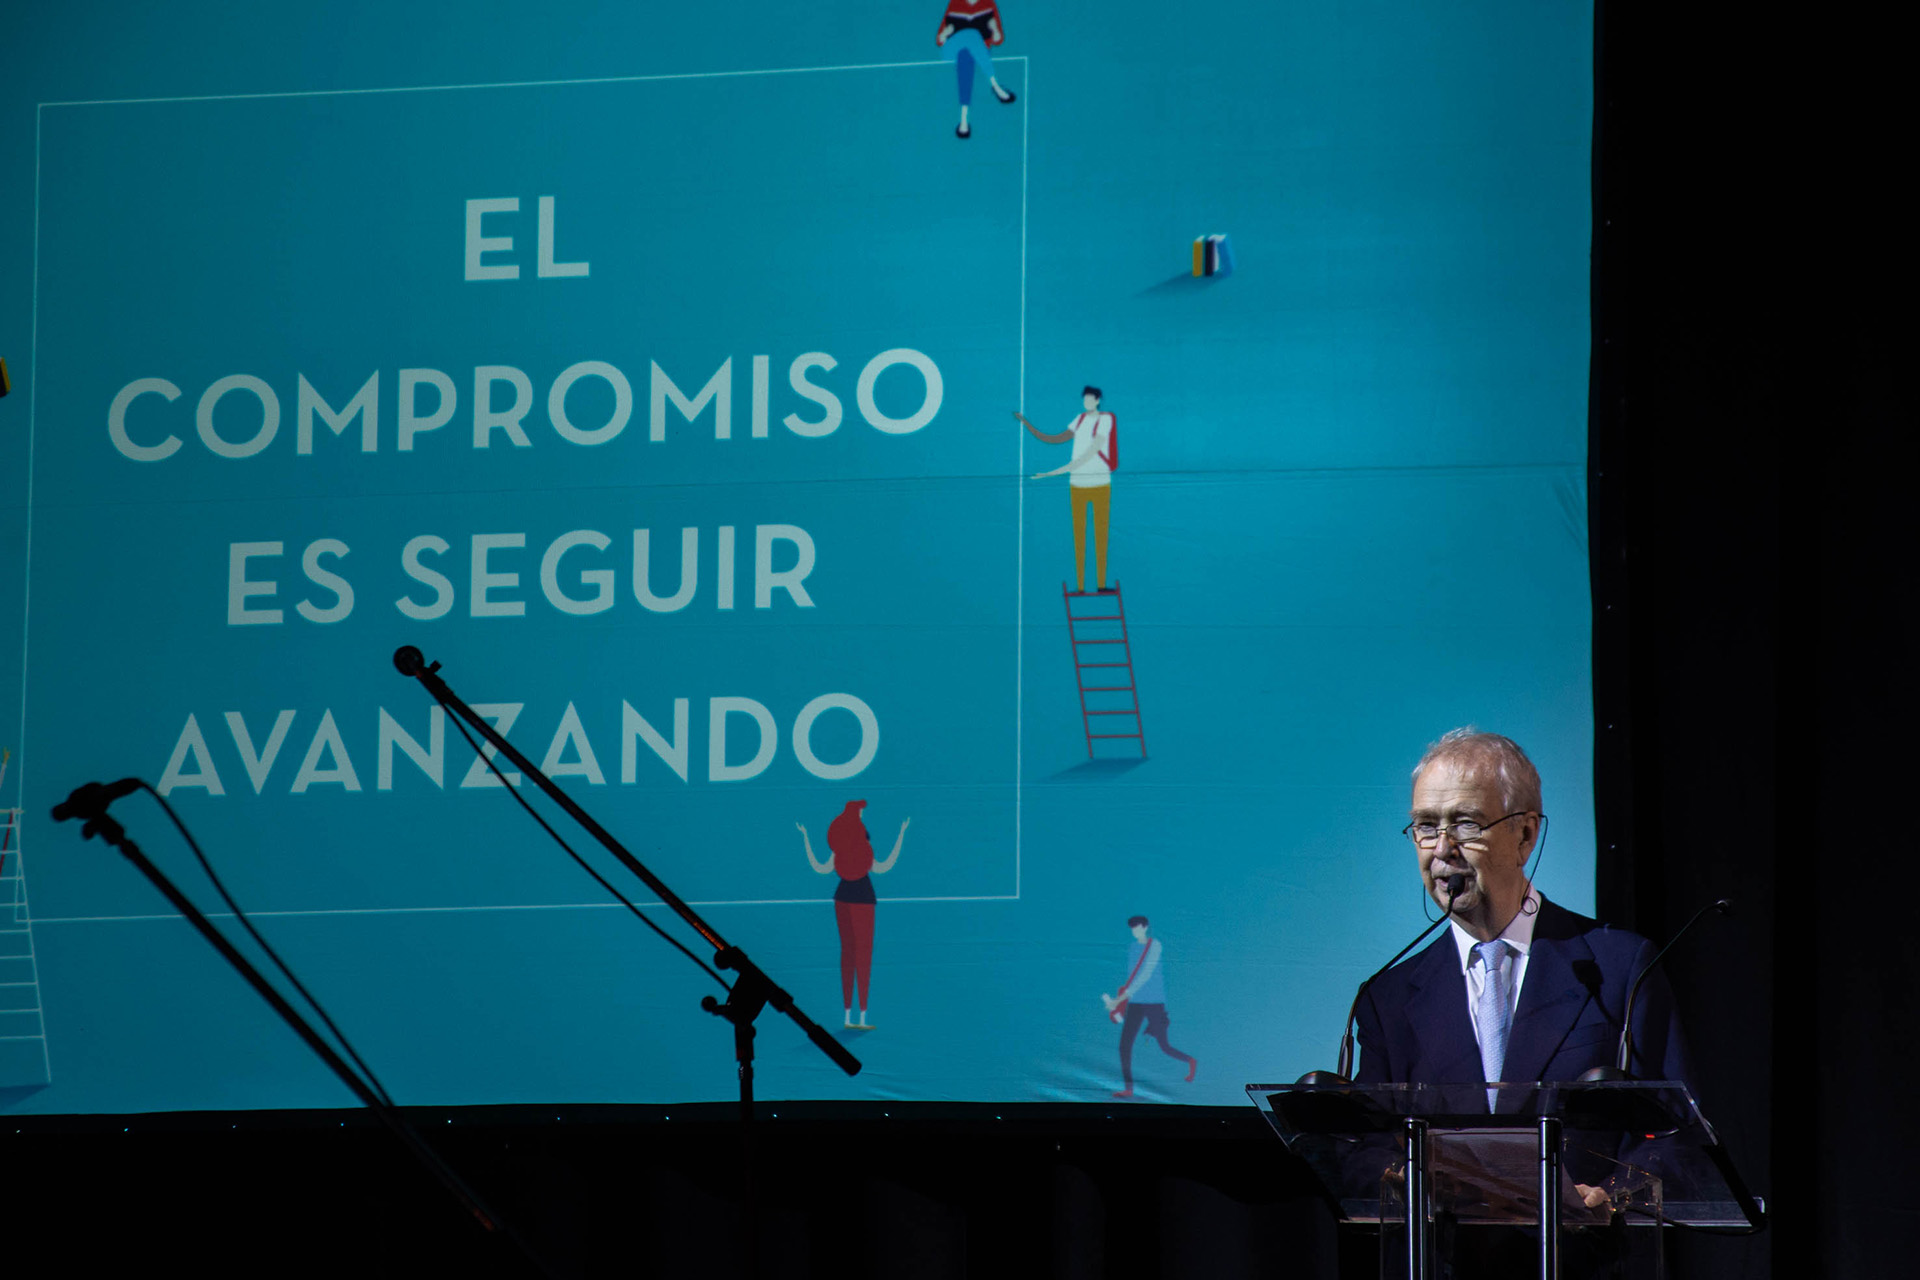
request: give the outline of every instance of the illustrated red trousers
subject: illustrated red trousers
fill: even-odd
[[[1169,1020],[1165,1003],[1144,1003],[1130,1000],[1126,1007],[1119,1048],[1123,1080],[1128,1091],[1133,1088],[1132,1053],[1135,1040],[1144,1023],[1147,1036],[1158,1043],[1163,1052],[1168,1056],[1191,1063],[1191,1056],[1171,1045],[1167,1037]]]
[[[835,901],[834,905],[841,946],[841,973],[844,1007],[851,1010],[857,984],[860,1010],[865,1011],[868,1002],[876,904]]]

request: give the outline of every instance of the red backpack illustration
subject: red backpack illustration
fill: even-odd
[[[1105,410],[1094,410],[1096,415],[1103,413],[1109,418],[1109,433],[1107,441],[1100,455],[1110,471],[1118,471],[1117,420],[1117,415]]]

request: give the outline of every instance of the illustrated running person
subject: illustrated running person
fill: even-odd
[[[841,878],[833,898],[840,942],[840,965],[846,1028],[858,1030],[873,1030],[867,1016],[876,903],[871,877],[891,870],[899,857],[910,819],[902,821],[893,849],[885,859],[876,861],[871,841],[860,814],[868,802],[854,799],[830,824],[826,835],[832,860],[817,860],[805,825],[797,823],[810,866],[819,874],[836,874]],[[856,986],[858,998],[859,1021],[854,1020]]]
[[[1147,917],[1138,914],[1127,921],[1134,940],[1128,952],[1128,976],[1116,995],[1101,995],[1111,1021],[1122,1023],[1119,1049],[1124,1088],[1112,1096],[1121,1099],[1131,1098],[1134,1092],[1131,1065],[1132,1048],[1143,1023],[1148,1036],[1158,1042],[1165,1055],[1187,1062],[1186,1082],[1194,1080],[1198,1060],[1171,1045],[1167,1038],[1168,1019],[1163,959],[1164,950],[1160,941],[1151,937]]]

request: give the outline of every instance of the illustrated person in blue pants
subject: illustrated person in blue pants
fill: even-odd
[[[963,140],[971,136],[969,110],[976,71],[985,73],[992,93],[1003,105],[1015,102],[1016,95],[999,84],[988,49],[1003,42],[1004,34],[995,0],[949,0],[935,42],[956,65],[961,119],[954,133]]]

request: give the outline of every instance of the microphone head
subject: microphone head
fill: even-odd
[[[1714,902],[1714,908],[1717,913],[1724,915],[1730,915],[1733,905],[1730,899],[1722,899]]]
[[[1446,877],[1444,881],[1449,904],[1464,892],[1467,877],[1459,872]]]
[[[1296,1084],[1308,1086],[1339,1086],[1348,1085],[1352,1083],[1347,1077],[1336,1072],[1324,1070],[1312,1070],[1300,1077]]]
[[[137,778],[125,778],[111,783],[88,782],[71,792],[66,800],[54,806],[50,814],[56,822],[77,818],[89,820],[103,815],[110,804],[139,790],[144,784]]]
[[[404,676],[411,677],[418,675],[424,668],[425,664],[424,656],[421,650],[415,646],[407,645],[396,649],[393,658],[393,663],[397,671]]]
[[[51,811],[52,820],[62,822],[75,818],[84,818],[104,808],[105,802],[103,798],[106,788],[98,782],[88,782],[71,792],[65,801],[56,804]]]

